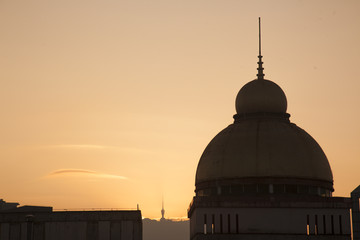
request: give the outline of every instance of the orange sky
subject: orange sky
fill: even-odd
[[[335,195],[347,196],[360,182],[360,109],[360,79],[359,75],[360,37],[360,2],[356,0],[279,1],[203,0],[133,0],[129,1],[115,0],[34,0],[30,1],[0,0],[0,102],[1,106],[0,131],[0,198],[25,204],[50,205],[56,209],[89,208],[135,208],[139,203],[144,217],[160,217],[162,194],[165,200],[166,217],[186,217],[186,210],[193,195],[196,166],[203,150],[214,136],[233,121],[235,97],[242,85],[256,77],[257,47],[257,17],[262,16],[263,49],[265,77],[278,83],[286,93],[292,121],[312,135],[324,149],[332,168],[335,182]]]

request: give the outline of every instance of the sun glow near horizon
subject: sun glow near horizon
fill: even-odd
[[[160,218],[162,195],[165,199],[166,217],[183,217],[194,194],[195,174],[198,161],[205,147],[216,134],[232,122],[236,94],[243,85],[256,77],[257,47],[257,17],[262,16],[262,49],[265,77],[277,83],[287,96],[290,119],[316,139],[328,157],[334,176],[335,195],[347,196],[360,182],[359,170],[360,114],[358,107],[360,100],[360,83],[357,79],[357,59],[360,54],[358,43],[360,39],[358,1],[256,1],[162,1],[70,1],[52,2],[37,0],[20,2],[10,1],[0,3],[0,25],[3,34],[0,40],[0,77],[2,85],[0,92],[2,115],[0,122],[1,187],[3,200],[36,205],[52,206],[56,209],[87,208],[136,208],[138,203],[144,217]]]

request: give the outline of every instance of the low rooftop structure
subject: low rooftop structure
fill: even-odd
[[[142,218],[140,210],[122,210],[86,211],[53,211],[52,207],[30,206],[23,206],[0,211],[0,240],[76,240],[128,240],[142,240]]]

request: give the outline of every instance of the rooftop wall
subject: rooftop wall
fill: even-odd
[[[80,211],[74,212],[70,211],[66,212],[45,212],[23,213],[13,212],[15,213],[0,213],[0,240],[89,240],[142,240],[142,219],[140,211]]]

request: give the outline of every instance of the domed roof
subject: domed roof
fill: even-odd
[[[236,98],[236,110],[238,114],[251,113],[263,112],[280,113],[286,113],[287,107],[287,100],[285,95],[282,89],[275,83],[271,81],[263,79],[256,79],[244,85],[239,92]]]
[[[236,97],[236,109],[235,122],[219,133],[208,145],[202,155],[199,162],[196,175],[196,187],[227,181],[237,181],[241,179],[283,179],[285,185],[289,179],[303,185],[305,180],[315,185],[324,187],[331,190],[333,185],[333,176],[328,160],[318,143],[306,132],[289,121],[290,115],[286,113],[287,105],[286,96],[280,87],[272,81],[261,79],[256,79],[243,86]]]
[[[320,146],[309,134],[289,121],[290,115],[286,113],[287,107],[287,100],[284,92],[276,83],[264,79],[261,51],[260,31],[259,33],[259,55],[257,79],[245,84],[240,90],[236,98],[236,109],[235,122],[216,135],[208,145],[200,158],[196,174],[196,191],[202,191],[214,187],[242,184],[263,184],[267,183],[276,184],[296,184],[322,188],[333,191],[333,175],[328,160]]]
[[[302,129],[291,123],[277,120],[277,119],[261,119],[255,119],[243,120],[237,123],[232,124],[219,133],[208,145],[202,155],[198,165],[196,176],[196,184],[203,182],[214,181],[228,179],[251,178],[290,178],[326,181],[332,184],[333,178],[330,166],[324,153],[316,141]]]

